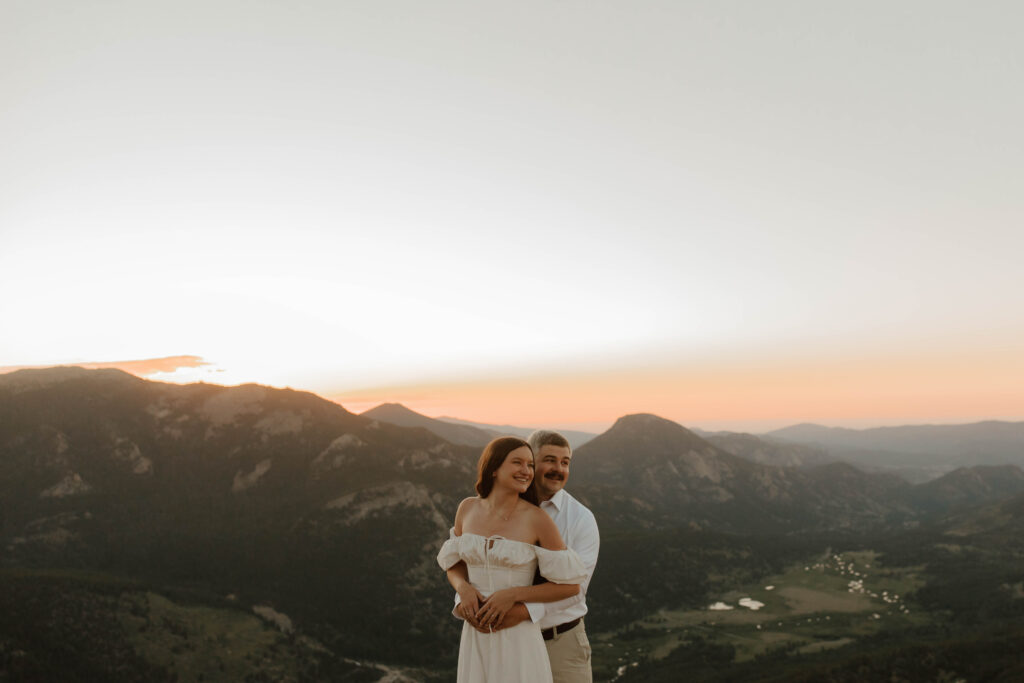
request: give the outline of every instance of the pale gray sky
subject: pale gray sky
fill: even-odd
[[[906,2],[94,2],[1,0],[0,5],[0,366],[197,354],[216,364],[224,378],[324,389],[569,365],[582,369],[654,358],[668,362],[715,353],[876,353],[926,344],[961,353],[1024,347],[1024,280],[1019,262],[1024,246],[1024,102],[1020,3]],[[554,319],[559,333],[536,333]]]

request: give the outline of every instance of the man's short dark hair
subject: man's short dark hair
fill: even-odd
[[[535,454],[539,452],[540,448],[545,445],[551,445],[566,448],[571,452],[571,447],[567,439],[561,434],[555,431],[547,430],[537,430],[532,433],[527,440],[531,448]]]

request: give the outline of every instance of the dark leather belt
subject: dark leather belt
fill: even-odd
[[[541,633],[544,640],[550,640],[554,638],[556,634],[560,634],[568,631],[580,624],[581,618],[576,618],[576,619],[554,627],[542,629]]]

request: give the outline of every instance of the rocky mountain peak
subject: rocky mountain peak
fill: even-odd
[[[421,427],[455,444],[482,447],[492,439],[493,435],[483,430],[467,425],[449,423],[420,414],[399,403],[384,403],[362,413],[364,417],[404,427]]]
[[[665,429],[686,429],[677,423],[653,414],[647,413],[637,413],[619,417],[609,431],[632,429],[643,430],[664,428]]]
[[[694,497],[695,489],[714,488],[707,495],[698,497],[718,500],[731,496],[721,489],[722,483],[734,476],[733,470],[747,468],[748,464],[716,447],[678,423],[650,414],[635,414],[622,417],[607,431],[578,449],[576,459],[581,463],[574,476],[578,482],[601,486],[613,481],[626,485],[629,489],[661,492],[670,501],[682,496],[688,499]]]
[[[375,417],[379,419],[383,419],[389,415],[422,416],[401,403],[386,402],[364,412],[363,415],[369,417]]]
[[[112,368],[94,369],[88,369],[76,366],[59,366],[46,368],[27,368],[0,375],[0,387],[17,393],[45,388],[71,381],[79,381],[83,380],[100,383],[138,383],[144,381],[124,371]]]
[[[658,458],[692,450],[704,451],[709,450],[713,452],[719,450],[690,430],[675,422],[652,414],[641,413],[624,416],[618,419],[610,429],[584,446],[588,451],[604,452],[642,452],[648,457]]]

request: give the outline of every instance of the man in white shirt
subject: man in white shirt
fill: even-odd
[[[572,455],[569,443],[560,433],[539,429],[527,439],[535,455],[535,472],[534,485],[540,501],[540,507],[552,517],[567,546],[579,554],[587,568],[587,577],[582,583],[576,596],[553,603],[517,603],[508,613],[499,628],[509,628],[528,618],[541,627],[551,664],[554,683],[592,683],[591,650],[582,618],[587,612],[585,596],[597,562],[600,541],[597,524],[592,512],[567,492],[564,487],[568,479]]]

